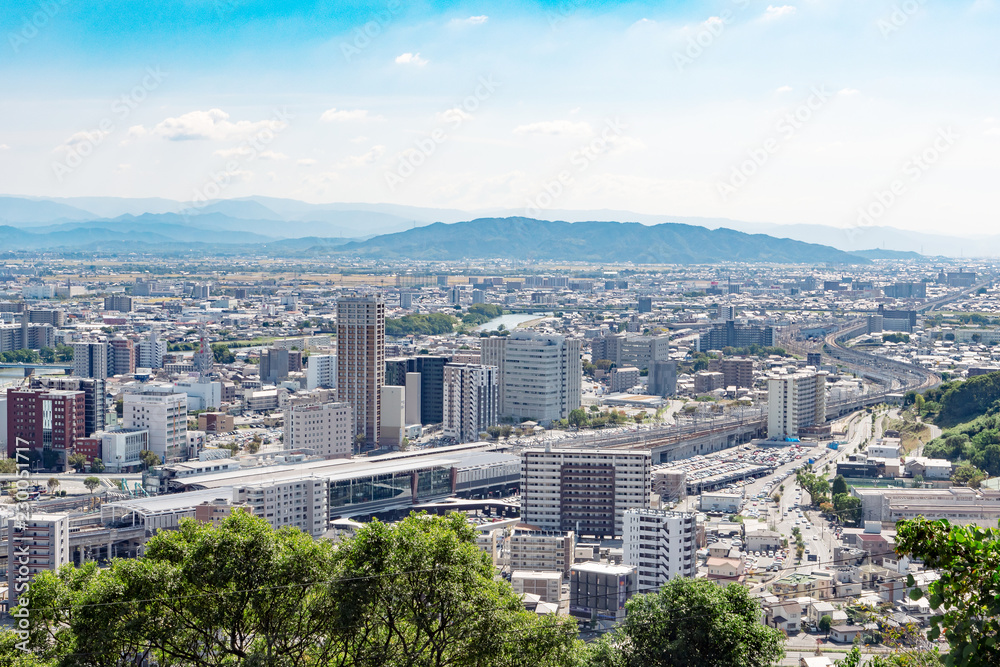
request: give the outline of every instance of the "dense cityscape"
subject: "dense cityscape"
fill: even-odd
[[[923,393],[950,383],[1000,377],[998,321],[979,313],[996,312],[995,267],[989,263],[947,264],[895,260],[834,268],[732,264],[705,266],[568,266],[503,262],[332,266],[320,260],[295,265],[249,258],[175,262],[137,257],[127,261],[28,257],[7,260],[3,268],[1,436],[7,455],[3,560],[6,608],[16,620],[19,600],[42,573],[146,557],[149,543],[192,520],[218,527],[236,510],[334,546],[350,543],[374,519],[394,525],[413,513],[460,514],[494,571],[532,615],[575,618],[580,637],[592,642],[625,623],[629,600],[681,578],[744,587],[761,612],[755,622],[778,631],[787,658],[827,665],[859,641],[873,652],[930,648],[925,629],[938,609],[910,595],[941,576],[923,560],[900,552],[896,522],[920,517],[990,528],[1000,517],[1000,466],[995,439],[943,437],[939,425],[978,418],[974,408],[953,418],[944,397]]]

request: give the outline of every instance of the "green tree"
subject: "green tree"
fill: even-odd
[[[829,633],[832,623],[832,617],[829,615],[823,615],[820,619],[818,625],[821,632],[825,633]]]
[[[86,488],[93,494],[96,489],[101,486],[101,482],[99,478],[95,476],[89,476],[85,478],[83,483]]]
[[[626,618],[613,632],[606,635],[591,649],[592,663],[620,667],[678,667],[692,665],[703,667],[768,667],[777,663],[784,654],[783,636],[780,631],[760,623],[760,607],[744,585],[732,584],[722,587],[705,579],[677,578],[666,583],[658,592],[636,595],[626,603]]]
[[[833,495],[833,500],[834,510],[841,521],[848,522],[859,525],[863,517],[862,504],[861,499],[852,496],[846,493]]]
[[[214,360],[216,363],[225,364],[233,363],[235,360],[235,355],[230,350],[228,345],[224,343],[214,343],[210,346],[213,353]]]
[[[953,473],[951,479],[956,485],[965,486],[972,488],[979,488],[982,482],[986,477],[985,473],[969,463],[963,463],[956,468]]]
[[[932,522],[922,518],[897,522],[897,553],[923,560],[926,568],[938,571],[940,578],[929,584],[926,591],[915,588],[910,592],[910,599],[919,599],[926,595],[931,609],[937,612],[931,619],[927,638],[932,641],[943,635],[952,651],[944,660],[945,664],[966,667],[983,667],[1000,664],[1000,596],[997,592],[1000,587],[1000,530],[981,528],[975,525],[955,526],[944,520]],[[907,579],[908,586],[915,586],[911,574]]]
[[[839,494],[845,494],[849,492],[849,488],[843,475],[838,475],[834,478],[831,490],[831,494],[835,496]]]
[[[96,457],[91,461],[90,468],[91,472],[100,474],[105,471],[106,467],[103,461],[100,457]]]
[[[142,450],[140,453],[140,460],[146,470],[161,463],[161,460],[159,456],[150,450]]]
[[[59,479],[55,477],[52,477],[47,480],[47,487],[50,493],[54,493],[57,488],[61,484]]]
[[[0,461],[0,474],[12,474],[18,472],[18,468],[17,463],[15,459],[6,458],[2,458]]]
[[[578,428],[587,426],[589,422],[587,412],[581,408],[577,408],[569,412],[568,419],[569,426],[570,425]]]
[[[67,460],[68,465],[73,468],[77,473],[81,472],[87,464],[87,459],[85,455],[81,453],[74,453],[69,456]]]

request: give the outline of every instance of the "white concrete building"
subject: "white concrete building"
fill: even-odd
[[[21,593],[29,592],[30,583],[38,573],[45,571],[53,571],[68,563],[70,558],[69,541],[69,516],[65,514],[36,513],[23,519],[23,525],[18,526],[19,518],[14,517],[7,519],[7,551],[9,604],[11,609],[16,605]],[[22,568],[27,568],[27,572],[22,574]]]
[[[336,458],[349,458],[353,450],[353,437],[354,431],[352,407],[345,401],[310,405],[292,405],[285,413],[285,449],[295,449],[306,448],[315,450],[318,455],[329,459]]]
[[[821,371],[805,371],[773,376],[768,379],[768,438],[798,437],[800,428],[825,423],[826,419],[826,393],[825,389],[827,372]]]
[[[383,385],[381,389],[381,408],[380,423],[379,446],[385,448],[397,449],[401,446],[405,431],[405,387],[389,385]]]
[[[553,571],[568,573],[574,562],[575,537],[573,532],[540,531],[515,528],[508,541],[509,553],[509,564],[512,570]]]
[[[329,490],[328,481],[317,477],[310,476],[300,478],[265,482],[240,486],[235,489],[234,502],[245,503],[253,509],[254,516],[264,517],[276,530],[287,526],[298,528],[314,537],[319,537],[325,532],[329,518],[329,505],[328,500]]]
[[[498,370],[494,367],[475,364],[445,364],[444,369],[443,402],[443,435],[464,442],[476,441],[487,428],[497,423]]]
[[[545,423],[567,417],[570,411],[580,406],[582,398],[582,376],[581,341],[557,335],[543,335],[525,331],[516,331],[507,337],[488,338],[483,341],[483,365],[497,366],[499,374],[501,414],[516,418],[525,418]]]
[[[587,450],[558,449],[532,450],[522,452],[521,479],[521,517],[524,522],[544,530],[568,532],[572,530],[579,535],[610,537],[623,535],[623,514],[627,509],[648,507],[651,490],[651,455],[649,451]]]
[[[533,571],[512,569],[511,584],[516,594],[520,595],[531,594],[538,595],[541,602],[560,604],[561,598],[563,573],[556,571]]]
[[[633,508],[625,511],[623,517],[623,563],[637,567],[637,591],[641,593],[658,590],[663,583],[678,577],[694,577],[697,572],[695,514],[690,512],[677,512],[643,508]]]
[[[307,360],[306,372],[307,390],[313,390],[319,388],[329,388],[331,389],[336,387],[337,364],[337,359],[336,355],[330,354],[324,354],[320,355],[310,355]]]
[[[73,375],[78,377],[106,379],[109,373],[108,364],[108,343],[95,341],[86,341],[72,343],[74,354],[73,360],[74,366]]]
[[[148,447],[149,432],[145,429],[131,428],[122,428],[96,432],[93,437],[101,439],[101,456],[108,472],[120,472],[124,469],[141,465],[140,452]]]
[[[126,391],[123,397],[123,424],[124,428],[148,430],[148,449],[158,455],[164,461],[186,457],[187,446],[187,394],[174,393],[174,386],[163,386],[148,385]]]

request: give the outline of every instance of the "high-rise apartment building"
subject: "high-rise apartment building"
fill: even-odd
[[[234,492],[234,502],[245,503],[252,508],[254,516],[263,517],[275,530],[285,527],[297,528],[314,537],[319,537],[325,532],[329,519],[329,481],[318,477],[304,477],[292,479],[273,480],[237,487]]]
[[[136,365],[136,357],[133,342],[128,339],[119,337],[113,339],[108,342],[107,347],[108,357],[107,368],[109,376],[134,374]]]
[[[657,591],[663,583],[678,577],[694,577],[697,572],[695,513],[677,512],[646,508],[632,508],[624,511],[623,554],[623,563],[637,567],[637,589],[639,593]]]
[[[466,442],[478,440],[479,434],[497,423],[497,396],[499,388],[496,367],[477,364],[448,364],[444,366],[443,411],[443,436],[454,438],[459,442]]]
[[[350,297],[337,300],[337,386],[338,398],[349,403],[353,407],[355,422],[355,434],[363,436],[365,445],[369,447],[376,447],[379,441],[380,421],[381,388],[385,383],[385,303],[380,297]]]
[[[151,330],[148,338],[138,342],[136,346],[137,350],[137,366],[143,368],[158,369],[163,367],[163,358],[167,351],[167,342],[159,339],[156,330]]]
[[[516,418],[547,422],[568,417],[569,412],[580,406],[582,397],[581,341],[557,335],[545,335],[522,331],[517,331],[508,336],[483,339],[483,364],[498,366],[501,395],[502,414]]]
[[[73,359],[74,365],[73,375],[78,377],[106,379],[109,375],[108,363],[109,355],[107,343],[98,341],[82,341],[73,343],[74,355]]]
[[[568,573],[574,562],[575,535],[572,531],[567,532],[529,530],[515,527],[509,540],[510,570],[553,571]]]
[[[323,388],[332,389],[336,387],[337,359],[336,355],[328,354],[322,354],[320,355],[312,355],[308,357],[306,369],[307,389],[312,390],[319,388]]]
[[[22,594],[30,594],[31,581],[41,572],[56,570],[70,561],[69,533],[69,514],[52,514],[35,512],[21,522],[16,517],[7,519],[7,555],[8,571],[9,609],[13,609]]]
[[[826,381],[827,373],[823,371],[805,371],[795,373],[772,376],[768,380],[768,438],[798,437],[800,428],[826,423]]]
[[[123,398],[123,424],[125,428],[143,429],[149,431],[148,444],[149,450],[160,456],[161,460],[168,461],[182,457],[187,453],[187,395],[182,393],[173,393],[173,387],[161,387],[148,386],[126,391]]]
[[[552,449],[548,450],[527,450],[522,453],[521,478],[521,517],[524,522],[544,530],[557,531],[573,531],[579,535],[613,537],[622,535],[624,513],[627,509],[648,507],[651,490],[651,453],[646,451],[584,450]]]
[[[737,324],[733,319],[725,322],[713,324],[711,328],[700,336],[700,351],[719,350],[728,347],[740,348],[754,346],[765,347],[774,345],[774,332],[773,327],[753,324]]]
[[[728,387],[734,386],[740,388],[749,388],[753,387],[753,376],[754,364],[752,359],[746,358],[722,358],[720,366],[724,377],[723,386]]]
[[[505,365],[506,355],[506,337],[488,337],[480,340],[481,348],[480,356],[482,365],[492,366],[497,368],[499,386],[497,404],[498,416],[507,414],[504,398],[503,381],[503,369]]]
[[[325,458],[349,458],[352,453],[354,433],[353,415],[351,405],[345,402],[335,402],[307,405],[293,404],[285,411],[285,430],[284,449],[313,449],[316,454]]]
[[[133,300],[131,296],[120,294],[115,294],[104,297],[104,310],[122,312],[133,312]]]

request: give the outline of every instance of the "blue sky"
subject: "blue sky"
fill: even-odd
[[[992,231],[1000,141],[1000,53],[995,46],[1000,8],[993,0],[941,1],[821,0],[623,3],[313,2],[269,3],[241,0],[83,3],[73,0],[0,3],[0,184],[4,193],[43,196],[106,195],[194,200],[260,194],[318,202],[367,201],[482,210],[626,209],[645,213],[839,225],[885,224],[920,230]]]

